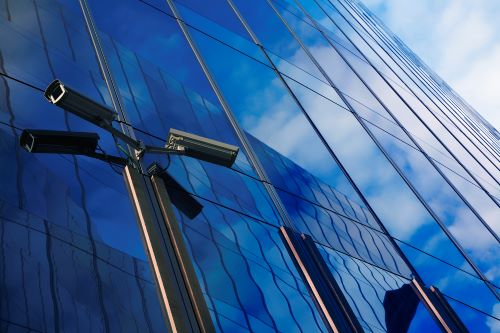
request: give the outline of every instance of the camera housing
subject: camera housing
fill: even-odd
[[[58,80],[54,80],[46,89],[44,95],[47,100],[52,103],[79,117],[80,117],[98,126],[109,125],[113,120],[117,119],[117,114],[107,107],[100,104],[68,87]]]
[[[20,145],[29,152],[34,153],[51,153],[66,154],[89,155],[95,153],[99,139],[99,135],[95,133],[83,132],[74,132],[60,131],[44,130],[24,129],[20,137]]]
[[[227,167],[231,167],[235,162],[239,149],[238,147],[200,136],[171,128],[167,140],[166,148],[179,152],[180,154]]]

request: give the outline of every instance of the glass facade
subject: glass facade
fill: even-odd
[[[126,157],[127,148],[106,131],[48,103],[42,93],[55,78],[118,113],[120,122],[115,126],[149,145],[163,146],[170,127],[238,146],[241,150],[233,167],[226,168],[184,156],[144,155],[141,164],[144,168],[156,161],[203,207],[197,215],[175,208],[175,214],[216,332],[331,332],[331,324],[314,288],[332,279],[343,296],[339,298],[363,332],[440,332],[439,321],[411,285],[415,279],[427,287],[437,287],[451,310],[471,333],[500,331],[500,134],[357,0],[0,0],[0,332],[162,332],[170,327],[162,312],[154,277],[125,183],[118,167],[86,156],[55,154],[30,154],[18,145],[23,129],[41,129],[97,132],[100,137],[99,148],[107,154]],[[311,239],[326,273],[309,280],[278,230],[284,226]],[[185,195],[176,185],[168,189],[173,201],[182,201]]]

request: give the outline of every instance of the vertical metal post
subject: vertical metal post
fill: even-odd
[[[364,331],[342,293],[335,280],[329,271],[321,256],[310,237],[306,235],[300,235],[287,227],[283,226],[278,229],[283,242],[304,282],[308,288],[313,299],[323,319],[325,325],[330,332],[339,333],[359,333]]]
[[[421,301],[443,332],[456,333],[464,333],[469,332],[457,315],[449,305],[437,288],[433,287],[427,288],[421,284],[414,278],[411,282],[412,287]]]
[[[173,248],[186,289],[194,316],[199,328],[199,331],[204,333],[215,332],[211,317],[195,272],[190,255],[184,242],[182,233],[174,212],[171,200],[164,182],[160,175],[152,175],[151,180],[158,203],[164,219],[165,226],[168,232],[170,242]]]
[[[196,276],[186,249],[182,244],[182,236],[178,228],[176,219],[166,190],[161,188],[153,175],[155,186],[152,181],[137,170],[128,165],[123,172],[126,185],[135,210],[140,231],[149,259],[150,266],[155,279],[161,306],[168,329],[172,332],[214,332],[209,313],[196,280]],[[157,198],[161,199],[161,204],[158,203]]]

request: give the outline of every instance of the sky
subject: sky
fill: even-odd
[[[500,131],[500,1],[496,0],[378,0],[361,0],[369,8],[425,62],[485,118]]]

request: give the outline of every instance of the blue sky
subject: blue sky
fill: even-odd
[[[500,127],[500,0],[418,0],[362,0],[392,31],[402,38],[411,49],[418,55],[483,116],[499,130]]]

